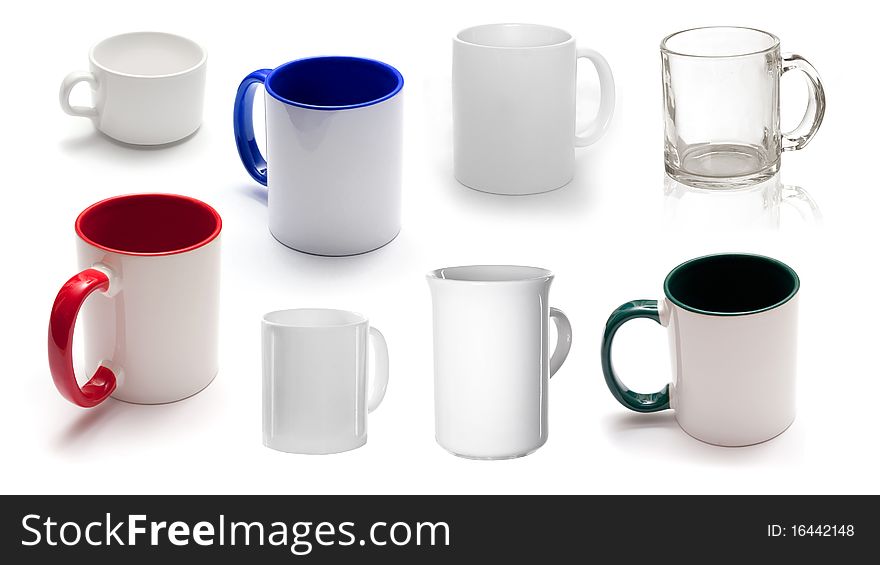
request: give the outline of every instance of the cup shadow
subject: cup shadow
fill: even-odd
[[[93,128],[88,133],[78,136],[69,137],[60,141],[59,145],[62,151],[70,155],[78,155],[90,152],[97,153],[103,153],[112,152],[116,157],[123,156],[133,158],[137,158],[141,155],[173,149],[186,144],[198,136],[201,128],[184,138],[174,142],[158,145],[138,145],[123,143]]]
[[[210,406],[195,399],[188,398],[181,401],[158,405],[141,405],[110,399],[93,408],[87,409],[74,417],[50,440],[50,444],[56,452],[77,456],[92,452],[99,445],[105,450],[107,446],[136,444],[141,441],[148,442],[179,430],[185,421],[189,421],[193,418],[205,419],[211,410]]]
[[[325,256],[312,254],[289,247],[279,241],[272,235],[267,226],[268,189],[254,182],[240,185],[235,188],[236,195],[245,201],[253,214],[264,214],[253,219],[253,228],[260,231],[247,236],[268,240],[261,255],[274,269],[280,268],[300,278],[304,277],[323,280],[330,282],[341,280],[355,280],[359,277],[371,274],[391,272],[387,267],[404,260],[400,258],[411,253],[406,238],[399,235],[379,248],[360,254],[341,256]],[[254,255],[250,255],[250,260],[254,260]]]
[[[595,199],[596,183],[592,163],[601,160],[601,149],[584,149],[578,151],[576,155],[574,177],[568,184],[550,191],[538,194],[522,195],[506,195],[487,193],[465,186],[456,180],[451,156],[438,165],[438,176],[446,179],[442,186],[459,205],[478,210],[483,213],[508,216],[519,215],[532,217],[537,213],[548,213],[557,217],[562,216],[576,217],[592,207]]]
[[[626,413],[609,416],[603,422],[604,428],[615,444],[624,449],[641,451],[646,454],[666,456],[673,454],[689,461],[697,461],[708,464],[721,464],[726,465],[749,464],[763,461],[792,460],[797,451],[795,444],[795,434],[790,429],[777,437],[762,443],[740,447],[726,447],[709,444],[692,437],[680,428],[672,411],[648,414]]]
[[[109,400],[96,407],[87,410],[71,422],[58,436],[55,441],[55,447],[60,450],[69,450],[87,439],[97,431],[108,426],[115,419],[121,417],[122,403],[113,400]]]

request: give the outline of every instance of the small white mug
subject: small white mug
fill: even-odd
[[[453,87],[454,165],[456,179],[467,187],[496,194],[519,195],[547,192],[568,184],[574,176],[574,148],[592,145],[605,133],[612,116],[615,100],[615,86],[611,70],[604,57],[594,50],[576,47],[574,38],[565,30],[533,24],[491,24],[469,28],[458,33],[453,42]],[[576,133],[576,92],[577,62],[579,58],[589,59],[597,69],[601,91],[601,100],[596,118],[583,132]]]
[[[175,142],[194,134],[201,125],[205,86],[207,54],[204,49],[191,40],[172,34],[156,32],[137,32],[119,35],[103,40],[92,48],[89,55],[90,70],[70,73],[63,81],[59,93],[61,107],[67,114],[91,119],[99,131],[120,142],[136,145],[159,145]],[[69,99],[71,91],[78,82],[85,82],[91,87],[92,107],[71,106]]]
[[[548,295],[553,276],[549,271],[533,267],[484,265],[438,269],[427,275],[433,298],[435,401],[435,429],[437,442],[453,454],[472,459],[507,459],[527,455],[542,446],[548,437],[548,380],[563,364],[571,347],[571,326],[566,316],[559,310],[549,307]],[[551,356],[549,347],[549,320],[557,325],[558,339]]]
[[[720,254],[696,258],[681,264],[670,272],[664,283],[665,300],[636,300],[624,304],[612,313],[606,325],[601,350],[602,366],[606,382],[613,396],[626,407],[637,412],[653,412],[672,409],[681,428],[694,438],[719,446],[745,446],[769,440],[785,431],[794,421],[799,277],[791,268],[777,260],[757,255],[741,254]],[[674,381],[657,392],[648,394],[632,391],[621,382],[611,363],[611,347],[616,332],[625,322],[637,318],[650,318],[668,329]]]
[[[331,454],[350,450],[363,446],[367,440],[367,414],[376,409],[384,398],[388,382],[389,359],[386,341],[379,330],[370,326],[368,320],[360,314],[341,310],[321,309],[295,309],[270,312],[262,319],[263,375],[263,442],[267,447],[284,452],[310,454]],[[375,373],[369,399],[367,391],[368,341],[375,355]]]

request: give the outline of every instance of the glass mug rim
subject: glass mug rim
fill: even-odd
[[[467,27],[455,34],[454,41],[469,46],[486,49],[509,50],[527,50],[551,48],[563,46],[574,41],[574,36],[569,32],[561,28],[541,24],[508,22],[506,23],[491,23]],[[533,42],[523,45],[512,45],[473,40],[464,38],[469,33],[488,30],[498,30],[503,28],[517,28],[526,32],[542,31],[557,34],[561,39],[552,43],[544,42]]]
[[[677,31],[668,35],[661,41],[660,47],[662,54],[699,59],[732,59],[764,54],[777,50],[780,46],[780,40],[776,35],[766,31],[755,28],[743,26],[701,26]],[[689,33],[709,30],[732,30],[752,32],[762,35],[770,39],[771,43],[768,47],[761,49],[751,50],[741,53],[715,54],[709,54],[691,53],[680,50],[671,49],[668,45],[673,38]]]
[[[791,267],[779,260],[759,254],[741,253],[719,253],[702,256],[685,261],[672,269],[666,277],[663,284],[664,294],[669,301],[680,308],[698,314],[723,317],[736,317],[752,315],[773,310],[787,303],[795,297],[799,291],[800,285],[800,280],[797,274]],[[786,279],[783,284],[787,286],[787,291],[780,296],[762,305],[747,309],[731,311],[716,309],[701,308],[690,304],[691,300],[682,297],[678,291],[678,277],[694,268],[698,269],[704,265],[724,260],[749,262],[758,266],[771,275]]]

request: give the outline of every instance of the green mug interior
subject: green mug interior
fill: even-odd
[[[664,284],[664,290],[668,299],[680,307],[693,312],[711,315],[728,316],[752,314],[773,309],[789,301],[799,291],[799,278],[793,269],[778,260],[763,256],[746,254],[717,254],[693,259],[678,266],[669,273]]]

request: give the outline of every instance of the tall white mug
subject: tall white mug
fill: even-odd
[[[110,137],[124,143],[139,145],[161,145],[181,140],[196,132],[201,125],[206,75],[207,54],[204,49],[191,40],[172,34],[156,32],[138,32],[119,35],[103,40],[92,48],[89,55],[90,70],[70,73],[63,81],[59,93],[61,107],[67,114],[91,119],[98,130]],[[91,90],[92,107],[72,106],[69,100],[72,88],[80,82],[88,84]]]
[[[455,178],[464,185],[477,190],[498,194],[519,195],[547,192],[568,184],[574,176],[574,148],[592,145],[605,133],[612,116],[615,100],[615,88],[611,69],[602,55],[591,49],[576,47],[575,40],[567,31],[542,25],[522,24],[491,24],[469,28],[458,33],[453,42],[453,105]],[[597,69],[601,91],[601,99],[597,116],[582,132],[576,133],[576,94],[577,62],[580,57],[590,60]]]
[[[571,327],[567,318],[560,310],[548,306],[548,295],[553,276],[548,270],[532,267],[483,265],[439,269],[427,274],[433,301],[435,427],[437,443],[453,454],[473,459],[506,459],[527,455],[542,446],[548,438],[548,383],[567,357],[571,344]],[[557,325],[558,339],[552,354],[549,345],[549,320]]]
[[[625,303],[612,313],[606,325],[601,352],[602,365],[607,385],[615,398],[626,407],[637,412],[653,412],[672,409],[681,428],[691,436],[708,443],[724,446],[745,446],[769,440],[785,431],[794,421],[799,278],[791,268],[777,260],[757,255],[741,254],[718,254],[690,260],[671,270],[664,283],[665,300],[638,300]],[[668,328],[673,378],[672,383],[655,393],[637,393],[623,384],[611,364],[611,345],[620,325],[634,318],[649,318]]]
[[[314,57],[288,62],[275,69],[257,70],[246,77],[239,86],[234,109],[234,133],[242,163],[254,180],[268,187],[269,230],[279,242],[300,252],[328,256],[346,256],[372,251],[392,241],[400,231],[402,153],[403,77],[395,68],[382,62],[354,57]],[[254,138],[252,106],[256,87],[265,84],[267,157],[262,156]]]
[[[272,312],[264,315],[262,323],[263,371],[263,441],[265,446],[284,452],[311,454],[328,454],[352,450],[365,444],[367,440],[367,414],[377,408],[384,397],[388,382],[389,360],[387,345],[381,331],[371,326],[366,318],[353,312],[325,309],[295,309]],[[374,358],[375,376],[369,393],[367,368],[370,358]],[[367,355],[370,346],[374,356]]]

